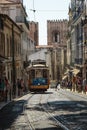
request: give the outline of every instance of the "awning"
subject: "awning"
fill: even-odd
[[[68,68],[64,74],[66,76],[68,74],[69,70]]]
[[[62,80],[66,79],[68,75],[66,75],[62,77]]]
[[[74,68],[76,69],[72,69],[74,70],[72,71],[74,75],[77,75],[80,71],[81,70]]]

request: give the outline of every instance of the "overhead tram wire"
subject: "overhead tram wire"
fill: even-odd
[[[30,9],[30,11],[33,11],[34,17],[34,22],[36,20],[35,15],[36,12],[63,12],[67,10],[36,10],[34,4],[34,0],[33,1],[33,9]]]
[[[29,9],[35,13],[36,11],[39,12],[63,12],[67,10],[41,10]]]
[[[30,11],[33,11],[34,14],[34,22],[37,19],[35,18],[35,14],[36,12],[65,12],[66,10],[37,10],[34,8],[34,2],[33,2],[33,9],[30,9]],[[33,0],[34,1],[34,0]]]
[[[34,7],[34,3],[33,5],[33,9],[30,9],[30,11],[33,11],[34,15],[34,21],[36,21],[35,15],[36,11],[37,13],[40,12],[49,12],[47,13],[51,12],[49,13],[56,12],[65,12],[67,10],[36,10]],[[34,1],[35,0],[33,0],[33,1]]]
[[[34,9],[30,9],[30,11],[33,11],[34,15],[34,22],[35,20],[35,14],[36,10]]]

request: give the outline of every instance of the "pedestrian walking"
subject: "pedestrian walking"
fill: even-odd
[[[77,77],[73,76],[72,83],[72,91],[76,91],[76,78]]]
[[[6,87],[5,92],[5,101],[7,101],[9,97],[8,97],[10,94],[9,95],[11,87],[9,81],[7,77],[5,77],[4,79],[5,85],[5,89]]]
[[[86,78],[84,76],[82,84],[83,88],[83,92],[86,93]]]
[[[60,88],[60,81],[58,81],[56,86],[56,90],[59,90]]]
[[[21,88],[21,82],[19,78],[18,77],[17,82],[18,92],[18,96],[20,96]]]

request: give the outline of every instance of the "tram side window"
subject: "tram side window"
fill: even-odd
[[[36,78],[41,78],[42,76],[42,70],[38,69],[37,71],[36,69]]]
[[[30,73],[30,78],[35,78],[35,70],[31,70]]]
[[[47,70],[44,69],[43,72],[43,77],[46,78],[47,78]]]

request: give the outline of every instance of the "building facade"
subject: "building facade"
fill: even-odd
[[[61,80],[62,78],[62,74],[64,73],[66,64],[67,64],[67,59],[66,61],[67,52],[66,54],[67,50],[66,52],[67,46],[67,35],[68,25],[68,21],[66,20],[48,20],[47,23],[47,43],[48,45],[52,45],[53,47],[53,49],[51,51],[51,55],[52,61],[51,59],[52,63],[52,71],[53,75],[52,73],[53,77],[52,76],[53,80]]]
[[[9,95],[9,91],[14,91],[15,94],[16,90],[16,85],[15,87],[16,79],[17,77],[21,77],[21,70],[22,66],[21,59],[21,35],[22,31],[20,27],[13,21],[11,20],[9,16],[4,14],[0,14],[0,25],[3,25],[1,26],[0,27],[0,54],[3,58],[4,56],[4,60],[2,60],[1,67],[3,69],[0,69],[0,78],[1,80],[5,78],[6,76],[7,78],[10,83],[10,88],[8,88],[8,93]]]
[[[9,4],[7,0],[7,2],[5,1],[4,3],[4,0],[3,0],[1,1],[0,2],[0,11],[2,14],[6,14],[19,26],[20,26],[23,31],[21,35],[21,55],[22,65],[22,69],[23,75],[22,73],[22,78],[24,78],[24,72],[25,72],[24,70],[25,68],[28,64],[28,57],[31,52],[34,52],[35,48],[35,42],[29,35],[29,21],[27,21],[27,14],[25,9],[23,5],[23,2],[18,0],[14,1],[9,1]]]
[[[38,22],[30,21],[29,24],[29,35],[32,40],[35,41],[35,46],[38,46],[39,44],[39,33],[38,26]]]
[[[23,1],[15,0],[17,1],[12,0],[8,1],[9,0],[1,0],[0,3],[0,12],[1,14],[9,16],[10,20],[11,18],[13,22],[19,26],[19,29],[20,27],[22,31],[21,34],[20,49],[21,57],[20,61],[21,60],[21,67],[18,66],[20,66],[19,62],[18,64],[19,59],[17,59],[16,63],[13,64],[14,68],[13,70],[15,70],[16,67],[16,71],[14,71],[14,77],[17,77],[13,80],[15,80],[13,84],[17,84],[16,83],[17,78],[21,78],[25,81],[25,85],[26,83],[27,77],[25,73],[25,68],[29,65],[28,58],[28,57],[30,54],[31,53],[35,51],[35,41],[31,39],[31,37],[29,35],[29,21],[27,21],[27,14],[25,9],[23,5]],[[10,81],[12,81],[12,70],[11,72],[11,76],[8,71],[9,70],[7,66],[6,73],[6,77],[8,74],[8,79],[9,77]],[[18,37],[17,35],[15,38],[15,42],[19,42]],[[11,49],[8,45],[7,47],[10,52]],[[15,54],[18,55],[18,54],[16,54],[17,52],[15,52],[16,49],[17,51],[17,46],[14,51],[15,53]],[[10,31],[9,29],[9,34],[12,33],[11,29]],[[14,57],[13,62],[15,62],[15,58]],[[13,32],[15,28],[13,26]],[[9,39],[8,37],[8,41],[9,43]],[[4,44],[3,45],[4,47]],[[11,67],[10,68],[11,70]]]
[[[71,46],[70,50],[71,54],[70,53],[71,57],[71,61],[70,65],[80,70],[79,76],[83,78],[84,77],[86,77],[87,80],[86,71],[86,47],[87,49],[86,44],[87,35],[86,37],[87,30],[87,18],[86,20],[87,11],[86,13],[87,7],[87,1],[83,0],[84,1],[80,0],[71,0],[71,8],[69,8],[69,20],[70,24],[69,28],[71,28],[70,37],[70,46]]]
[[[69,9],[69,16],[68,29],[67,46],[67,59],[69,59],[67,63],[68,66],[67,67],[68,72],[67,70],[68,77],[67,80],[72,80],[72,82],[74,78],[79,79],[81,80],[81,84],[80,87],[76,86],[76,90],[80,92],[82,91],[85,92],[84,88],[83,87],[82,82],[85,77],[87,83],[87,55],[87,53],[86,55],[87,47],[86,42],[87,37],[86,33],[87,35],[87,0],[71,0],[71,3]],[[69,52],[69,57],[68,55]]]

